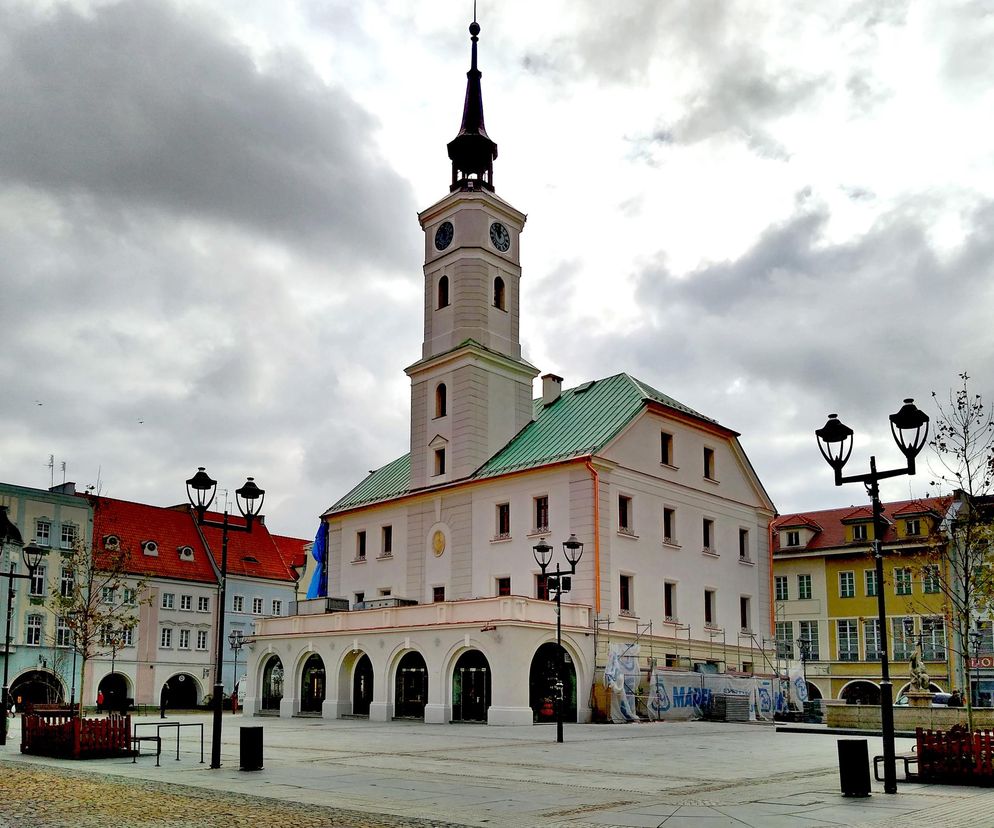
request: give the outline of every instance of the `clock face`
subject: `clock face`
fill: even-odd
[[[436,557],[440,557],[445,550],[446,542],[444,533],[440,530],[436,530],[433,536],[432,541],[433,550]]]
[[[454,229],[451,222],[445,220],[437,229],[435,234],[434,243],[438,250],[445,250],[451,244],[454,233]]]
[[[510,236],[509,232],[505,226],[498,222],[493,222],[490,227],[490,238],[492,243],[497,250],[501,252],[505,252],[509,249],[510,243]]]

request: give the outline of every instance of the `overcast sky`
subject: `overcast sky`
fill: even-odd
[[[232,492],[251,474],[267,492],[268,523],[274,531],[312,538],[321,512],[371,470],[408,451],[409,382],[402,369],[419,358],[422,335],[422,240],[415,214],[446,194],[450,173],[445,144],[457,134],[468,66],[471,2],[267,1],[0,2],[0,480],[47,488],[53,454],[56,475],[116,497],[164,505],[185,501],[184,481],[201,465]],[[626,371],[741,433],[741,442],[781,513],[866,502],[860,486],[836,490],[812,434],[833,411],[858,432],[852,471],[899,461],[886,420],[909,395],[934,415],[931,391],[946,395],[962,370],[991,398],[994,293],[994,12],[988,2],[805,2],[480,0],[480,61],[487,128],[501,150],[494,168],[498,194],[529,215],[522,241],[522,341],[526,359],[573,384]],[[928,468],[883,489],[888,499],[928,493]]]

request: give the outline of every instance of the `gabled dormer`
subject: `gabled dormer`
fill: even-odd
[[[919,499],[910,502],[893,514],[896,532],[898,539],[907,541],[924,540],[933,532],[940,518],[940,514]]]
[[[872,510],[868,507],[860,507],[850,512],[841,519],[845,533],[845,542],[855,544],[867,543],[875,540],[875,534]],[[885,523],[890,523],[884,518]]]
[[[799,551],[805,549],[815,536],[822,531],[818,524],[803,515],[797,515],[787,518],[780,522],[778,527],[779,539],[779,547],[781,552]]]

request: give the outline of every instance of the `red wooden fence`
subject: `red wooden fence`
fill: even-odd
[[[21,741],[21,752],[65,758],[92,758],[111,756],[130,755],[131,745],[130,739],[131,723],[130,716],[112,716],[108,718],[79,718],[71,711],[42,711],[22,716]]]
[[[994,785],[994,731],[984,730],[969,731],[957,728],[947,731],[935,731],[916,728],[919,777],[923,781],[980,785]]]

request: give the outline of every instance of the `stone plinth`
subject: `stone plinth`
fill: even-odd
[[[932,691],[909,690],[906,694],[908,698],[908,706],[916,708],[925,708],[930,707],[934,695]]]

